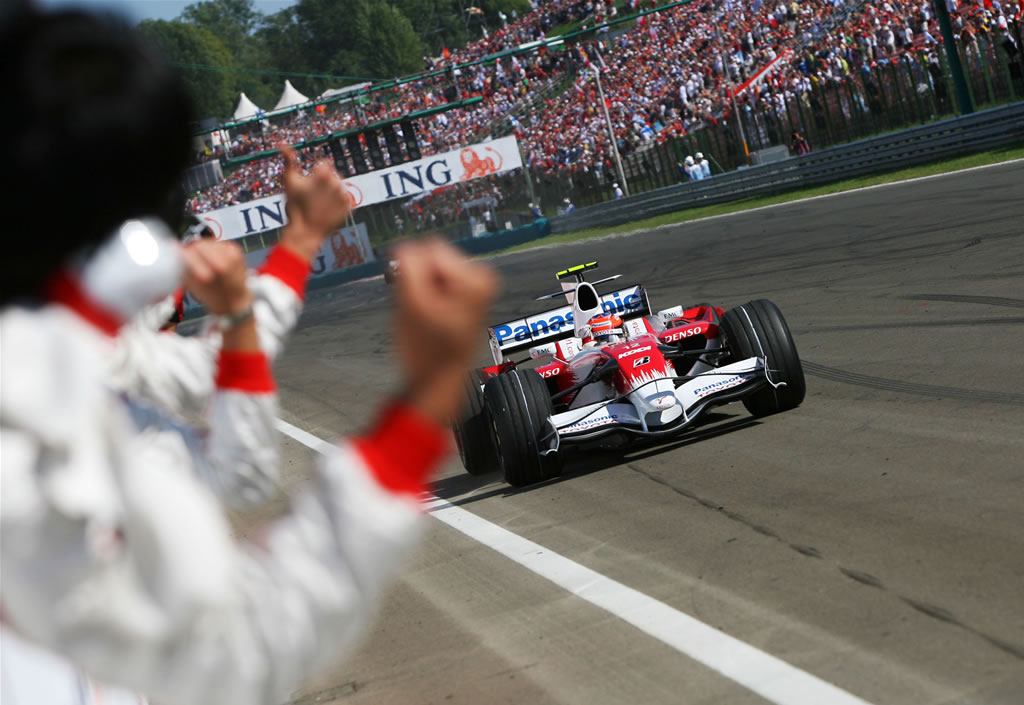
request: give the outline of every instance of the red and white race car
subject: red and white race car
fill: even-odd
[[[755,300],[726,311],[706,304],[686,308],[679,306],[652,313],[644,285],[636,285],[599,296],[594,286],[616,280],[619,275],[588,283],[583,273],[598,266],[593,262],[557,273],[563,290],[539,298],[566,297],[566,306],[491,327],[488,332],[494,364],[475,371],[467,385],[465,410],[454,426],[463,466],[474,475],[501,469],[508,484],[522,486],[559,476],[567,446],[610,447],[638,438],[662,437],[682,432],[708,409],[739,400],[757,417],[798,407],[805,397],[805,382],[801,364],[787,324],[778,308],[768,300]],[[518,360],[507,358],[526,351],[529,356]]]

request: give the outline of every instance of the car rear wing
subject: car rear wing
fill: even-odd
[[[573,307],[567,305],[530,316],[499,324],[488,329],[489,344],[495,364],[502,364],[505,356],[526,350],[542,342],[549,342],[571,338],[574,334]],[[602,310],[606,313],[616,313],[626,320],[649,315],[651,310],[645,285],[636,285],[600,296]]]

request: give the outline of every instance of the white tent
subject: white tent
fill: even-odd
[[[279,100],[274,108],[274,112],[285,110],[308,103],[309,99],[303,95],[291,84],[289,80],[286,80],[283,92]]]
[[[365,82],[338,89],[329,89],[323,92],[318,98],[318,100],[323,100],[334,97],[341,96],[363,90],[371,86],[372,82]]]
[[[262,115],[262,110],[257,106],[242,92],[240,95],[239,103],[233,115],[233,119],[237,121],[255,117]]]

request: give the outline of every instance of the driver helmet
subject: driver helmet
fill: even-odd
[[[591,332],[591,337],[595,343],[604,344],[622,341],[623,325],[622,318],[616,313],[597,315],[590,319],[589,324]]]

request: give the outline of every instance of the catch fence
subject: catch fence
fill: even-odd
[[[700,152],[709,158],[713,175],[729,172],[749,164],[742,137],[751,153],[775,147],[790,147],[795,132],[799,132],[814,151],[941,120],[958,115],[953,83],[944,50],[937,45],[929,51],[911,50],[855,69],[840,79],[812,82],[810,89],[800,94],[786,93],[763,94],[756,104],[741,103],[739,114],[743,137],[734,115],[727,114],[687,135],[660,143],[648,142],[627,151],[622,160],[630,195],[687,182],[683,167],[685,157]],[[1024,56],[1020,25],[1011,25],[1015,43],[993,34],[975,36],[968,42],[958,44],[970,96],[977,110],[1024,100]],[[571,165],[559,169],[533,172],[536,194],[544,214],[556,215],[568,199],[578,208],[612,199],[617,173],[611,166],[585,168]]]

